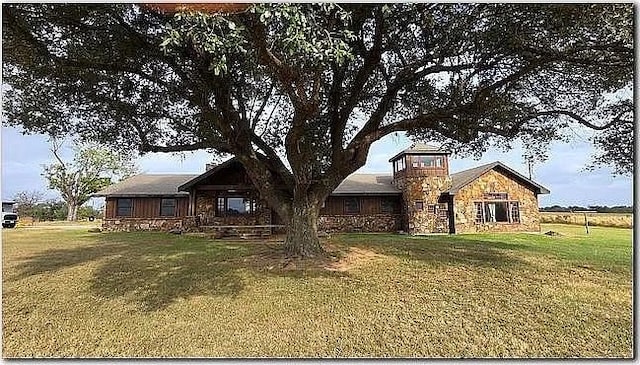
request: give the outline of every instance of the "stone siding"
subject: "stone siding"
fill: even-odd
[[[494,170],[490,170],[474,181],[461,189],[454,197],[456,233],[490,232],[514,232],[519,231],[540,232],[540,217],[537,196],[531,189],[508,177]],[[474,202],[485,200],[484,194],[490,192],[507,193],[509,201],[519,201],[519,207],[520,223],[504,223],[500,222],[480,224],[475,224],[475,207]]]
[[[451,178],[448,176],[423,176],[419,177],[400,177],[393,182],[403,192],[403,210],[406,214],[408,233],[412,234],[429,233],[449,233],[449,222],[447,217],[440,217],[432,211],[429,211],[428,206],[438,204],[443,191],[448,191],[451,187]],[[415,201],[423,201],[423,210],[417,210]]]
[[[396,232],[401,230],[401,215],[397,214],[376,214],[374,215],[338,215],[320,216],[318,222],[318,230],[330,233],[337,232]]]
[[[183,229],[183,218],[116,218],[114,219],[104,219],[102,226],[105,231],[117,232],[120,231],[128,232],[133,231],[168,231],[172,229]]]

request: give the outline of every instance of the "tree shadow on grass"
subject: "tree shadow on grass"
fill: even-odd
[[[28,258],[16,266],[17,274],[9,280],[20,280],[34,275],[51,274],[65,269],[83,265],[94,266],[89,280],[91,292],[100,297],[108,299],[124,298],[136,304],[144,311],[154,311],[162,309],[178,299],[194,296],[236,296],[246,287],[246,272],[257,272],[267,276],[285,276],[295,278],[347,276],[345,274],[324,269],[323,265],[329,258],[318,260],[292,262],[286,259],[282,245],[271,245],[260,242],[211,241],[206,239],[145,232],[141,233],[111,233],[98,235],[96,244],[64,249],[47,250]]]
[[[380,235],[357,234],[339,237],[338,240],[342,245],[362,247],[381,254],[416,260],[435,265],[463,265],[481,267],[504,268],[529,265],[527,262],[508,253],[525,248],[522,244],[514,244],[497,241],[478,240],[473,238],[435,235],[431,236],[418,236]]]

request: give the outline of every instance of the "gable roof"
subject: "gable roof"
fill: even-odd
[[[193,179],[186,181],[176,188],[180,191],[187,191],[191,189],[195,185],[211,176],[216,173],[225,168],[230,167],[235,164],[241,164],[236,157],[234,157],[210,169],[202,174],[198,175],[194,175]]]
[[[392,162],[394,161],[403,155],[410,154],[408,155],[415,154],[420,154],[424,155],[435,154],[451,154],[451,152],[447,150],[443,149],[439,147],[423,143],[414,143],[408,148],[400,152],[391,158],[388,162]]]
[[[392,195],[402,194],[400,190],[395,187],[392,183],[393,176],[389,175],[371,174],[352,174],[343,181],[338,186],[330,195]]]
[[[125,197],[163,196],[188,196],[187,192],[178,191],[177,187],[187,181],[188,181],[199,175],[187,174],[139,174],[126,179],[116,184],[111,185],[91,196],[98,197],[114,196]]]
[[[450,175],[452,179],[452,186],[447,193],[451,194],[455,194],[462,188],[478,178],[485,173],[496,168],[501,169],[514,176],[514,177],[525,185],[532,187],[537,194],[549,194],[550,192],[548,189],[527,178],[499,161],[498,161],[458,172]]]

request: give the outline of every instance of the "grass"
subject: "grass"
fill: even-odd
[[[587,219],[590,226],[614,227],[621,228],[633,228],[633,213],[587,213]],[[540,214],[542,223],[572,224],[584,226],[584,213],[558,212],[541,212]]]
[[[556,237],[527,234],[495,234],[415,237],[374,234],[336,235],[326,244],[332,255],[324,260],[292,261],[283,260],[280,245],[273,243],[217,241],[158,233],[95,233],[60,228],[3,230],[3,357],[264,357],[632,357],[632,319],[631,229],[593,227],[589,236],[578,226],[545,225],[542,231],[553,230],[564,234]]]

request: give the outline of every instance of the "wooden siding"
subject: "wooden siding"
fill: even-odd
[[[360,215],[383,214],[396,214],[401,212],[401,195],[396,196],[329,196],[325,202],[325,207],[320,209],[320,215],[328,216],[329,215]],[[354,198],[359,199],[360,209],[359,213],[346,213],[345,208],[345,203],[347,199],[351,199]],[[393,212],[382,212],[382,201],[388,199],[394,203],[394,208]]]
[[[131,198],[133,207],[131,216],[127,217],[116,217],[116,204],[118,198],[110,198],[106,198],[105,218],[160,218],[160,210],[161,200],[163,197],[137,197]],[[187,216],[188,208],[188,197],[180,197],[176,199],[176,213],[175,217],[182,217]],[[173,198],[171,197],[164,197],[167,198]]]

